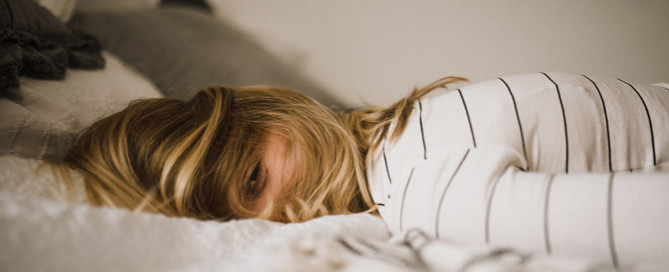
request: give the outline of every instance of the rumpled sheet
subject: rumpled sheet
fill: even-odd
[[[445,241],[437,241],[418,231],[410,231],[392,238],[380,217],[364,214],[328,216],[302,223],[284,224],[255,219],[224,222],[204,221],[133,212],[119,209],[94,207],[84,204],[64,200],[46,167],[37,172],[40,161],[4,155],[0,160],[0,261],[0,271],[614,271],[610,268],[580,260],[565,260],[532,256],[509,249],[469,248]],[[621,271],[655,271],[653,267],[628,267]]]

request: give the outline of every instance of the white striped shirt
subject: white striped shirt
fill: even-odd
[[[647,261],[661,262],[669,257],[669,120],[669,89],[658,86],[632,84],[620,79],[603,78],[561,73],[537,73],[502,78],[474,84],[417,101],[403,135],[394,143],[386,139],[374,154],[368,173],[370,188],[383,218],[395,234],[416,228],[440,238],[471,245],[505,246],[557,256],[580,257],[609,262],[616,266]]]

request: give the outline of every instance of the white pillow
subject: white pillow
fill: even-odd
[[[20,87],[8,90],[0,99],[0,115],[3,119],[0,123],[0,155],[14,154],[25,157],[36,158],[56,158],[64,154],[75,134],[101,117],[123,109],[130,101],[140,98],[163,97],[153,84],[109,53],[103,52],[107,66],[102,70],[68,70],[65,79],[60,81],[40,80],[20,77]]]
[[[367,238],[382,242],[389,238],[382,220],[377,217],[365,214],[330,216],[297,224],[284,224],[257,219],[233,220],[228,222],[206,221],[184,218],[170,218],[163,215],[134,212],[123,209],[100,207],[66,201],[54,191],[55,180],[49,171],[35,171],[41,161],[10,156],[0,156],[0,249],[0,271],[276,271],[277,267],[287,265],[282,271],[292,271],[296,264],[285,262],[286,257],[296,258],[302,256],[314,258],[313,254],[301,254],[299,241],[308,237],[339,236],[355,233]],[[306,264],[298,263],[298,268]]]

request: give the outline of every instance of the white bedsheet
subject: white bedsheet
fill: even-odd
[[[38,161],[9,156],[0,157],[0,271],[522,271],[609,271],[607,267],[582,261],[536,258],[509,250],[482,248],[463,248],[446,241],[435,241],[419,232],[411,231],[396,237],[391,237],[387,228],[379,217],[364,214],[329,216],[298,224],[283,224],[254,219],[225,222],[202,221],[126,211],[121,209],[103,208],[63,200],[55,191],[52,178],[47,171],[35,173]],[[633,267],[629,271],[653,271],[651,267]]]

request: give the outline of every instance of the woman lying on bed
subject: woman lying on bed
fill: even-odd
[[[472,244],[503,245],[550,253],[565,251],[609,258],[614,262],[645,259],[639,244],[665,253],[669,248],[667,201],[669,194],[669,161],[669,93],[665,87],[632,84],[622,80],[557,73],[538,73],[496,79],[437,94],[433,90],[465,79],[450,76],[414,92],[390,107],[348,112],[334,112],[299,92],[276,87],[208,88],[188,102],[170,99],[148,99],[134,102],[124,110],[100,120],[83,132],[64,160],[64,164],[83,174],[90,203],[202,219],[225,220],[244,218],[261,218],[284,222],[299,222],[323,215],[378,211],[394,233],[416,228],[434,236]]]

